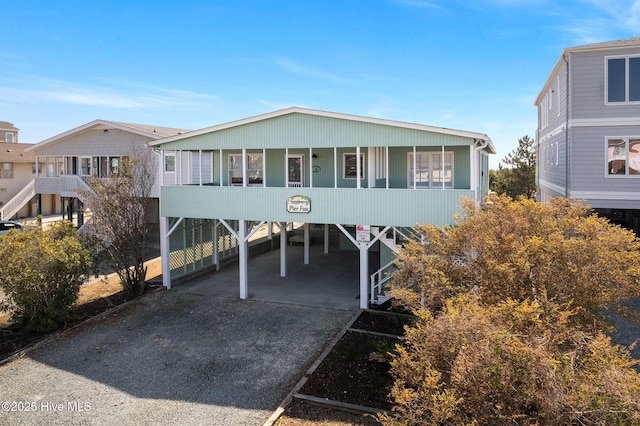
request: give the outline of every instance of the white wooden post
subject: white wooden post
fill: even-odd
[[[169,222],[169,218],[161,215],[160,220],[160,240],[161,262],[162,274],[163,282],[163,286],[170,290],[171,287],[170,271],[169,254],[169,237],[168,232]]]
[[[360,309],[368,309],[368,286],[369,282],[368,267],[368,247],[367,243],[358,243],[360,255]]]
[[[248,295],[248,288],[247,269],[248,258],[247,254],[248,250],[248,243],[245,237],[246,233],[246,220],[239,220],[238,240],[239,248],[239,265],[240,287],[240,299],[246,299]]]
[[[214,263],[216,266],[216,271],[220,271],[220,267],[219,244],[219,236],[218,231],[219,223],[217,219],[214,219],[213,232],[213,254],[214,258],[213,259]]]
[[[287,273],[287,223],[278,222],[277,224],[280,229],[280,277],[286,277]]]

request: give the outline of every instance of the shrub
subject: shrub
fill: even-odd
[[[5,299],[0,302],[0,310],[10,311],[12,322],[24,332],[48,332],[63,326],[70,318],[72,307],[77,300],[80,286],[91,273],[93,264],[91,253],[80,241],[76,231],[70,222],[63,221],[57,223],[45,231],[38,228],[19,232],[13,232],[0,238],[0,257],[3,262],[2,274],[0,274],[0,287],[5,294]]]
[[[419,319],[415,327],[409,328],[392,362],[392,371],[395,381],[391,394],[398,417],[382,416],[383,424],[430,425],[465,424],[638,424],[640,420],[640,375],[631,367],[636,363],[625,349],[611,344],[609,338],[597,332],[593,335],[582,332],[571,326],[573,312],[555,311],[553,323],[541,321],[542,309],[537,303],[506,301],[493,306],[482,306],[472,296],[450,299],[436,317],[426,310],[419,311]]]
[[[537,301],[546,316],[559,307],[576,310],[573,320],[590,328],[596,319],[602,320],[606,309],[622,309],[623,302],[640,296],[640,242],[633,233],[610,224],[607,220],[590,214],[590,207],[565,199],[552,199],[548,205],[529,200],[513,201],[505,196],[490,196],[486,208],[477,208],[473,201],[467,200],[456,227],[438,228],[426,225],[419,227],[427,244],[413,242],[405,246],[398,256],[399,269],[393,280],[395,297],[411,307],[436,309],[449,297],[472,291],[479,293],[483,303],[498,303],[507,299]]]

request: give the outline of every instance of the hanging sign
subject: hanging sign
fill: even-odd
[[[309,213],[311,209],[311,200],[309,197],[298,195],[287,198],[287,212],[292,213]]]
[[[367,243],[371,241],[370,226],[368,225],[356,225],[356,241],[358,242],[362,242]]]

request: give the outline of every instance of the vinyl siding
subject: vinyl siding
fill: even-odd
[[[191,186],[166,186],[161,188],[161,215],[168,217],[215,218],[296,222],[353,224],[368,223],[372,225],[399,226],[412,227],[420,223],[428,223],[436,225],[452,224],[454,214],[458,212],[462,197],[473,198],[473,192],[469,190],[411,190],[307,188],[286,188]],[[286,209],[287,198],[295,195],[303,195],[311,198],[311,212],[307,214],[288,213]]]
[[[473,143],[473,139],[448,134],[333,118],[294,113],[247,124],[162,144],[162,149],[168,150],[179,149],[232,149],[237,147],[266,149],[283,148],[315,148],[389,146],[441,146],[467,146]]]
[[[572,54],[570,59],[572,86],[572,119],[603,118],[638,117],[640,113],[640,104],[613,104],[605,105],[605,57],[634,54],[640,54],[640,48],[617,51],[614,53],[596,52]]]

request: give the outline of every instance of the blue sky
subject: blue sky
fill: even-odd
[[[640,1],[608,0],[563,1],[529,0],[343,0],[202,1],[82,0],[18,1],[0,0],[3,18],[0,36],[0,120],[14,123],[20,130],[20,141],[35,143],[96,119],[196,129],[289,107],[296,106],[488,133],[499,152],[491,161],[492,168],[517,145],[518,137],[535,134],[537,115],[533,102],[564,47],[640,36]]]

